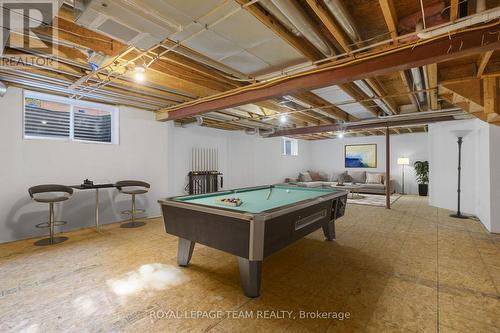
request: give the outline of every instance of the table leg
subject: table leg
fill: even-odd
[[[99,221],[99,190],[100,189],[96,188],[96,193],[95,198],[96,202],[95,203],[95,223],[96,229],[99,233],[100,226]]]
[[[250,261],[249,259],[238,257],[239,268],[240,272],[240,280],[242,288],[244,292],[245,296],[252,298],[258,297],[260,294],[261,277],[261,273],[262,261]]]
[[[178,254],[177,259],[178,265],[183,266],[187,266],[189,263],[191,259],[195,244],[195,242],[179,237],[178,244]]]
[[[334,240],[336,238],[335,231],[335,222],[336,221],[332,220],[322,227],[325,238],[330,241]]]

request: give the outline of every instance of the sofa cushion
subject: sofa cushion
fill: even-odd
[[[325,182],[318,181],[316,182],[310,181],[308,182],[300,182],[296,184],[299,186],[313,188],[318,187],[322,187],[324,183]]]
[[[365,184],[361,187],[364,189],[377,190],[383,190],[385,189],[385,185],[383,184]]]
[[[309,172],[308,170],[310,176],[313,182],[314,181],[320,181],[321,179],[319,172],[317,172],[309,170]]]
[[[312,179],[309,173],[310,172],[304,171],[299,173],[299,177],[298,177],[300,182],[308,182],[312,181]]]
[[[367,173],[366,176],[366,183],[369,184],[383,184],[383,175],[380,173]]]
[[[330,179],[327,173],[323,172],[319,172],[320,180],[323,181],[328,182]]]
[[[351,177],[353,182],[360,183],[365,183],[366,181],[366,171],[350,171],[349,174]]]

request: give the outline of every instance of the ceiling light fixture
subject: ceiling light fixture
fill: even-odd
[[[286,115],[281,115],[279,118],[279,122],[282,124],[286,123],[288,119]]]
[[[141,66],[136,66],[135,69],[134,77],[137,82],[143,82],[145,79],[145,74],[146,70],[145,67]]]
[[[344,136],[344,132],[339,132],[337,135],[338,138],[343,138]]]

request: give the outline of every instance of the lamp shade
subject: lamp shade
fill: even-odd
[[[472,132],[472,130],[468,130],[464,129],[466,130],[455,130],[449,131],[458,138],[458,137],[462,137],[462,138],[466,136],[470,133]]]
[[[409,165],[409,158],[405,157],[401,157],[397,159],[397,164],[400,165]]]

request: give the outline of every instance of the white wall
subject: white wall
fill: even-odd
[[[434,206],[456,211],[457,207],[457,178],[458,150],[457,137],[450,131],[457,130],[469,130],[470,132],[463,140],[462,149],[461,212],[476,215],[490,232],[500,232],[500,209],[498,204],[500,199],[500,152],[498,144],[500,137],[500,128],[476,119],[471,120],[453,121],[433,124],[429,125],[430,159],[430,184],[429,203]]]
[[[307,169],[310,159],[309,141],[299,140],[299,156],[282,156],[281,151],[282,138],[276,138],[265,139],[255,135],[247,135],[240,131],[236,132],[199,127],[190,127],[186,128],[176,127],[169,123],[169,150],[171,158],[170,176],[169,195],[180,195],[185,193],[184,189],[187,183],[187,175],[191,167],[191,148],[217,148],[219,155],[219,169],[224,175],[224,189],[283,182],[285,177],[296,177],[299,171]]]
[[[377,168],[349,168],[347,170],[358,171],[362,170],[369,171],[375,171],[386,172],[386,159],[385,136],[371,136],[369,137],[349,138],[314,141],[310,143],[311,147],[312,157],[310,169],[328,172],[329,174],[346,170],[344,161],[344,146],[354,144],[377,144]],[[418,184],[415,177],[413,163],[418,160],[428,160],[428,142],[426,133],[391,135],[391,154],[390,158],[391,168],[391,178],[395,180],[396,184],[396,191],[401,192],[402,171],[401,166],[397,165],[397,157],[408,157],[410,160],[410,165],[406,167],[405,176],[405,192],[414,194],[418,193]]]
[[[126,107],[120,107],[120,145],[93,144],[54,140],[23,139],[22,128],[22,90],[10,86],[7,93],[0,101],[1,120],[0,125],[0,185],[0,242],[37,236],[47,232],[47,230],[35,228],[35,224],[46,221],[48,213],[48,205],[30,201],[27,189],[34,185],[51,183],[71,185],[80,183],[86,178],[99,182],[113,182],[123,179],[137,179],[149,182],[152,186],[150,194],[138,197],[138,205],[147,209],[149,217],[160,215],[157,199],[167,193],[167,133],[165,124],[156,122],[152,113]],[[57,218],[69,222],[63,229],[75,229],[92,225],[94,221],[94,191],[76,191],[71,199],[63,203],[57,211]],[[101,223],[107,223],[124,219],[119,212],[130,207],[130,196],[118,194],[116,190],[101,190]]]

